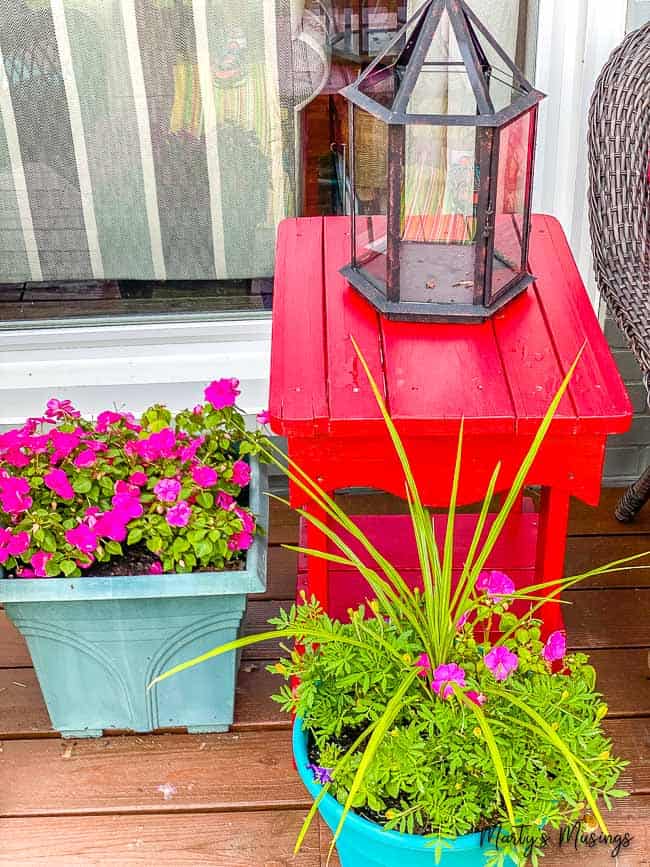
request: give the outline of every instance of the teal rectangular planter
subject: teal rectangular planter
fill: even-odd
[[[242,571],[96,578],[0,579],[0,598],[10,619],[25,637],[54,728],[65,737],[98,737],[107,729],[147,732],[160,728],[184,727],[191,732],[225,731],[233,721],[235,684],[238,664],[237,653],[225,654],[177,675],[147,691],[147,684],[165,670],[237,637],[246,606],[246,594],[266,590],[266,539],[256,534]],[[268,525],[268,501],[263,492],[266,480],[265,466],[251,460],[250,506],[264,530]]]

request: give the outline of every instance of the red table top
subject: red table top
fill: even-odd
[[[463,416],[468,434],[528,434],[537,427],[564,375],[584,343],[585,350],[551,428],[554,433],[603,435],[627,430],[632,414],[630,402],[560,226],[552,216],[533,216],[529,262],[536,283],[484,324],[457,325],[395,322],[381,317],[338,272],[350,259],[349,218],[343,217],[290,219],[280,225],[277,249],[272,346],[270,410],[272,430],[287,436],[360,436],[383,432],[383,422],[349,338],[352,334],[360,346],[377,382],[381,384],[391,414],[405,435],[446,436],[455,434]]]

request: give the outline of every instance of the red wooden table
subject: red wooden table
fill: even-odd
[[[569,503],[571,494],[594,506],[598,503],[607,434],[626,431],[631,421],[630,403],[559,223],[549,216],[533,217],[529,265],[537,280],[526,292],[484,324],[456,325],[395,322],[382,318],[338,272],[350,259],[349,220],[345,217],[293,219],[282,222],[278,236],[273,323],[270,409],[272,430],[287,437],[290,456],[329,492],[345,487],[371,487],[404,497],[403,475],[372,394],[349,339],[352,334],[360,346],[405,443],[423,501],[432,508],[448,504],[460,419],[465,418],[465,438],[459,500],[466,505],[482,499],[497,461],[503,462],[497,490],[507,491],[536,430],[566,372],[584,343],[584,353],[526,482],[542,488],[539,514],[524,510],[512,516],[506,535],[487,565],[512,572],[518,579],[555,579],[563,574]],[[337,617],[364,598],[364,584],[353,572],[329,570],[325,561],[310,559],[304,585]],[[388,549],[404,571],[418,581],[414,547],[403,516],[384,520],[362,519],[380,548]],[[461,566],[465,541],[474,518],[463,518],[458,528],[457,565]],[[547,631],[562,623],[558,604],[543,608]],[[327,540],[310,525],[307,531],[309,546],[322,549]],[[291,486],[292,506],[307,504],[300,490]]]

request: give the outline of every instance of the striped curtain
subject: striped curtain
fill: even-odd
[[[296,109],[316,92],[327,65],[324,35],[316,31],[304,39],[304,24],[297,0],[0,0],[0,282],[78,279],[212,279],[262,277],[272,274],[275,229],[280,219],[294,212],[296,196]]]

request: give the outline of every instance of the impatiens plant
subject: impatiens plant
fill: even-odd
[[[323,786],[297,842],[299,846],[322,798],[329,792],[343,805],[336,840],[351,809],[389,829],[429,836],[438,855],[451,838],[500,824],[503,831],[487,865],[503,864],[508,855],[522,866],[530,855],[537,864],[544,823],[556,828],[589,812],[604,833],[608,831],[598,803],[625,795],[615,785],[625,763],[615,758],[601,725],[607,709],[595,688],[595,673],[584,654],[567,652],[565,633],[557,630],[542,642],[542,622],[535,616],[543,604],[586,577],[618,571],[641,554],[562,580],[540,580],[519,589],[509,575],[485,567],[520,493],[574,369],[575,363],[556,395],[491,525],[487,516],[499,484],[500,464],[496,465],[476,521],[475,532],[462,562],[454,562],[454,523],[462,462],[463,428],[461,424],[444,544],[439,547],[433,528],[434,517],[423,507],[403,444],[364,359],[356,349],[401,463],[419,561],[422,585],[414,589],[322,488],[270,444],[264,450],[328,518],[327,524],[306,509],[297,511],[330,539],[330,552],[290,546],[299,552],[358,570],[368,584],[367,603],[349,612],[349,624],[332,620],[312,598],[271,620],[274,630],[226,644],[164,673],[156,682],[212,657],[268,638],[294,638],[297,647],[270,669],[287,680],[276,700],[302,720],[309,736],[310,766],[315,781]]]
[[[49,400],[42,418],[30,418],[22,427],[0,434],[0,565],[8,577],[49,577],[90,575],[101,566],[102,574],[110,574],[109,561],[132,557],[153,574],[224,568],[231,562],[234,567],[251,544],[256,531],[255,518],[245,504],[244,490],[252,477],[246,455],[259,452],[265,440],[260,432],[246,433],[243,416],[234,404],[239,393],[237,379],[219,379],[205,389],[206,402],[174,415],[161,404],[147,408],[139,422],[129,413],[104,411],[94,420],[84,420],[68,400]]]

